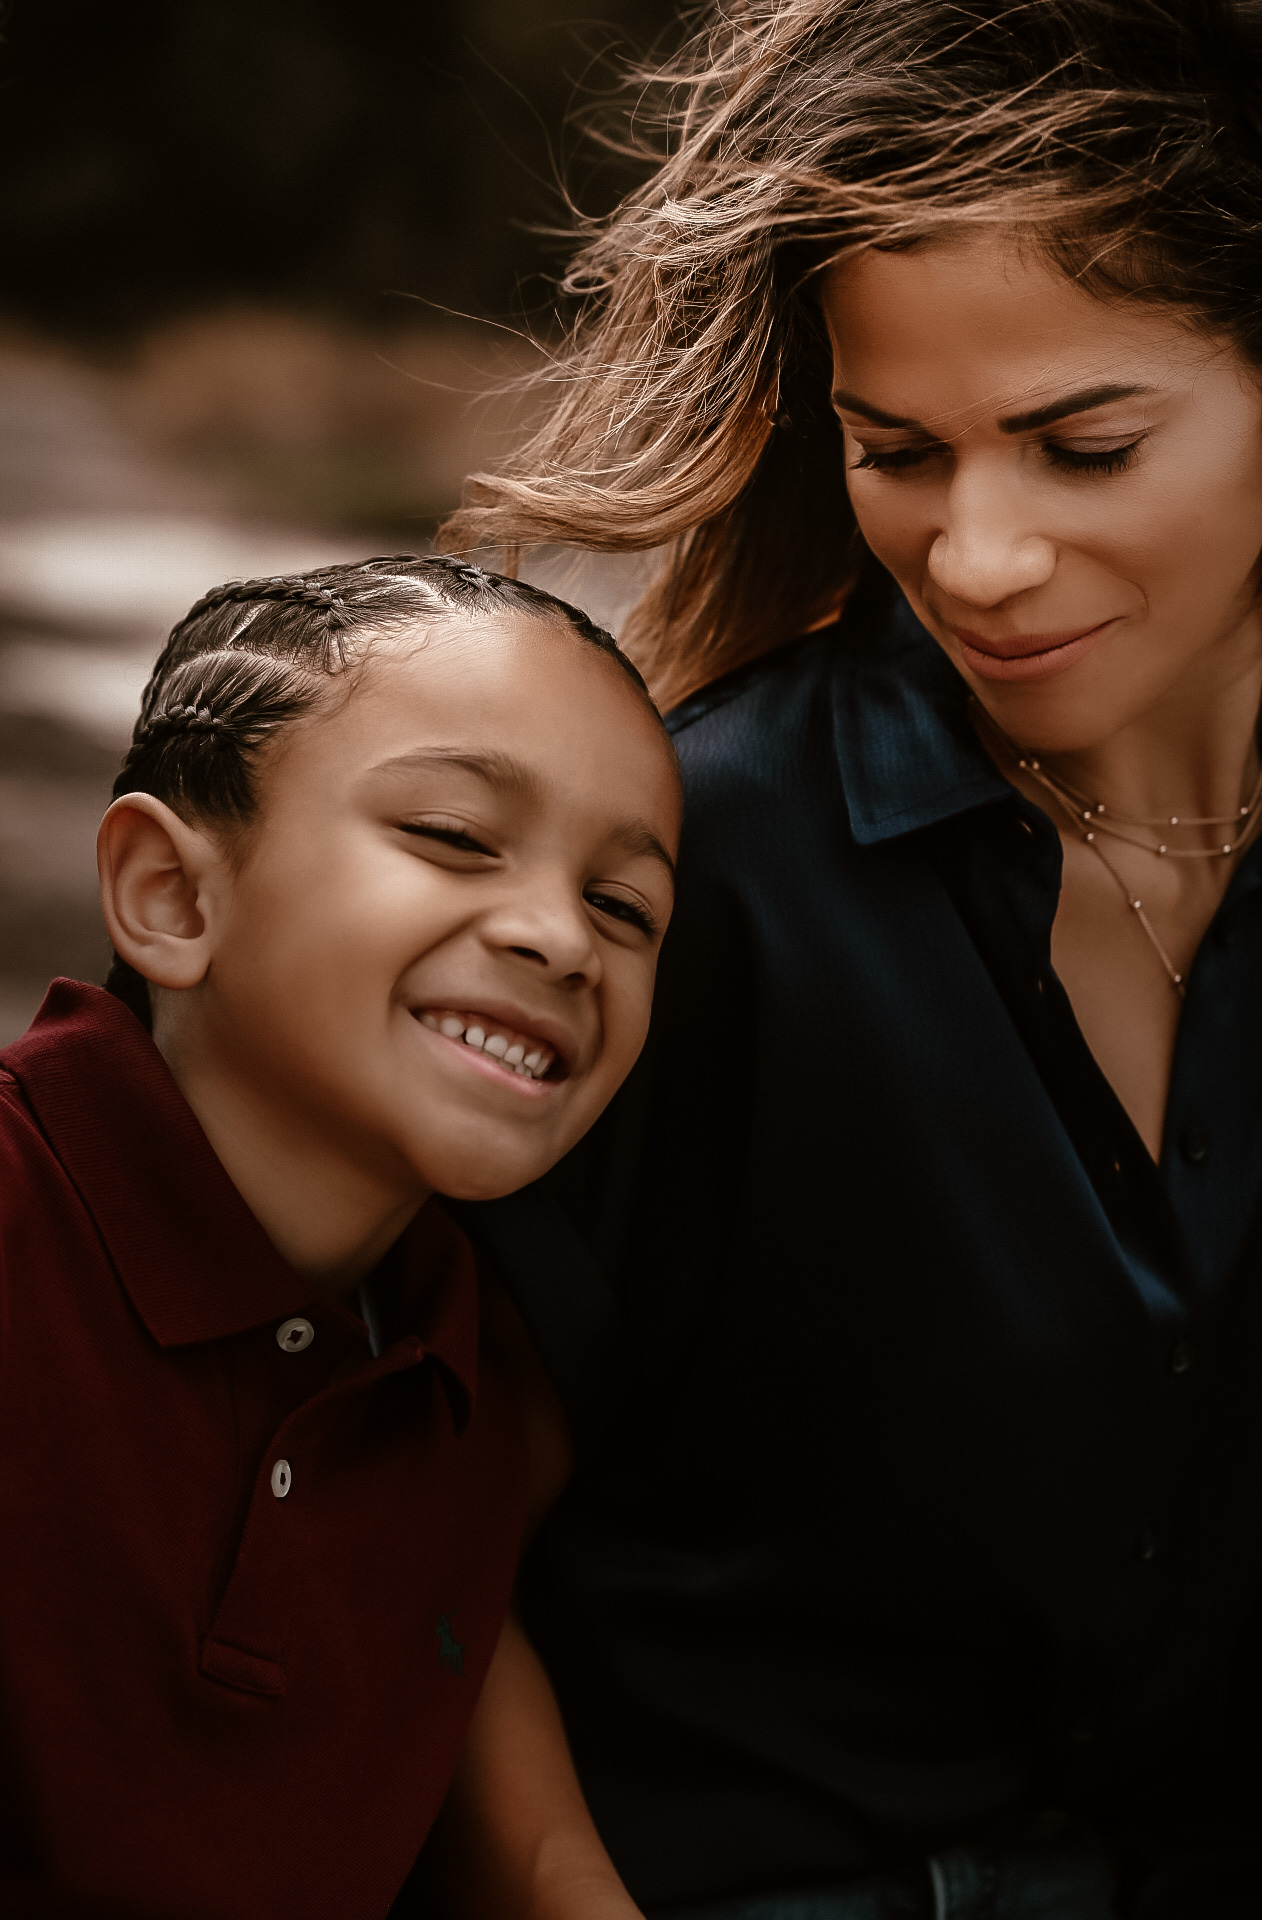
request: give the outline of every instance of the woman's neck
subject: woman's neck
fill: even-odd
[[[1027,751],[1038,753],[1048,771],[1115,813],[1138,819],[1169,819],[1172,815],[1229,820],[1253,797],[1262,767],[1258,744],[1258,718],[1262,703],[1262,651],[1261,647],[1209,680],[1177,689],[1103,741],[1072,753],[1045,749],[1031,740]]]

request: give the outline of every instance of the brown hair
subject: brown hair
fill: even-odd
[[[182,816],[226,829],[246,827],[257,812],[259,763],[264,747],[288,725],[316,709],[332,678],[345,675],[363,661],[375,639],[418,623],[516,613],[550,621],[611,656],[651,705],[645,682],[611,636],[583,612],[539,588],[450,558],[407,554],[327,567],[307,574],[227,583],[207,593],[173,629],[147,683],[131,745],[113,787],[114,799],[139,791],[161,799]],[[150,1006],[145,979],[116,955],[105,985],[149,1026]]]
[[[830,350],[813,290],[820,269],[854,249],[905,244],[966,225],[1008,226],[1099,295],[1169,303],[1262,363],[1262,11],[1256,0],[722,0],[667,69],[640,80],[635,121],[656,127],[656,170],[606,221],[590,226],[566,284],[583,302],[570,339],[532,383],[552,396],[544,421],[497,474],[477,473],[440,539],[453,551],[557,541],[612,552],[666,546],[665,565],[623,632],[665,704],[833,611],[866,559],[846,494],[843,443],[829,404]]]

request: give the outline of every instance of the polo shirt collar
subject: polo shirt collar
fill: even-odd
[[[1013,794],[977,740],[967,714],[968,687],[900,595],[890,610],[891,584],[887,578],[863,582],[842,617],[833,682],[834,742],[853,835],[861,846],[886,841]]]
[[[63,979],[54,982],[27,1034],[0,1053],[0,1063],[18,1082],[35,1119],[87,1208],[136,1312],[160,1347],[174,1347],[231,1336],[285,1317],[312,1300],[311,1283],[282,1258],[233,1184],[149,1035],[122,1002],[99,988]],[[418,1215],[386,1258],[399,1317],[421,1332],[425,1347],[454,1374],[471,1403],[476,1389],[477,1278],[468,1244],[453,1222],[431,1203]]]

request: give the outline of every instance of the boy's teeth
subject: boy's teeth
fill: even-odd
[[[490,1055],[511,1071],[523,1077],[538,1079],[544,1077],[555,1059],[555,1053],[547,1047],[535,1046],[527,1053],[527,1042],[511,1039],[503,1033],[487,1030],[472,1015],[467,1025],[465,1018],[450,1013],[440,1016],[428,1010],[420,1015],[422,1025],[453,1040],[463,1038],[466,1045]]]

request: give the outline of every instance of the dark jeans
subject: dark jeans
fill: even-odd
[[[874,1879],[845,1887],[745,1898],[654,1916],[654,1920],[1115,1920],[1113,1865],[1089,1845],[1071,1843],[998,1852],[953,1848],[931,1858],[924,1871],[906,1876]]]

